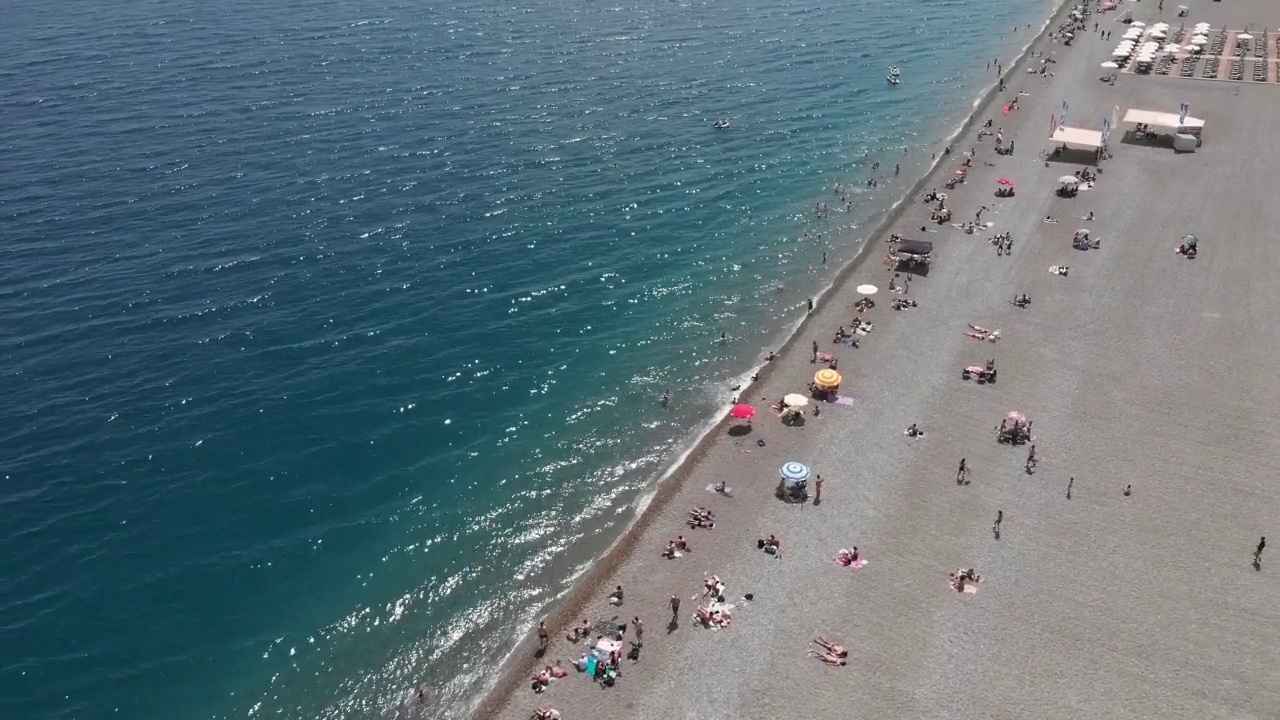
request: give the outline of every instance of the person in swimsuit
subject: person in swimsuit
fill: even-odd
[[[809,651],[809,655],[819,659],[826,664],[833,666],[838,666],[842,667],[847,665],[847,661],[844,659],[830,653],[819,653],[815,651]]]
[[[840,658],[847,658],[848,654],[847,650],[842,646],[834,643],[822,637],[818,637],[813,641],[824,649],[823,650]]]

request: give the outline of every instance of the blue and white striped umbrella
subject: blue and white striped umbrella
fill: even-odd
[[[810,468],[804,464],[799,462],[791,461],[782,465],[780,469],[781,477],[786,480],[793,482],[797,482],[807,480],[810,475]]]

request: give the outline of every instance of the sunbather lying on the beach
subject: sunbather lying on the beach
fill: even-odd
[[[695,528],[715,529],[714,513],[708,512],[703,514],[695,513],[691,513],[687,522],[691,528]]]
[[[991,330],[969,323],[970,330],[964,333],[968,336],[981,340],[986,340],[992,342],[996,342],[1000,336],[1000,330]]]
[[[819,659],[826,664],[833,666],[847,666],[847,661],[846,660],[830,653],[820,653],[813,651],[809,651],[809,655]]]
[[[912,423],[910,426],[909,425],[903,433],[909,437],[924,437],[924,432],[918,429],[917,423]]]
[[[828,653],[833,654],[839,658],[846,658],[848,654],[846,649],[842,646],[834,643],[822,637],[818,637],[813,641]]]
[[[915,300],[899,298],[893,298],[892,308],[895,310],[901,310],[907,308],[914,308],[919,306]]]
[[[1054,224],[1058,223],[1059,221],[1051,216],[1046,216],[1043,222],[1047,223]]]
[[[1054,265],[1049,268],[1050,273],[1065,277],[1069,275],[1069,266],[1064,266]]]
[[[530,717],[530,720],[561,720],[561,713],[556,709],[548,707],[536,709]]]
[[[705,606],[699,606],[696,610],[695,619],[706,627],[715,628],[723,628],[729,626],[732,620],[731,614],[726,610],[713,610]]]

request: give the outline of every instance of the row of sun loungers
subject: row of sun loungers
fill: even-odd
[[[1198,61],[1196,57],[1192,55],[1188,55],[1182,60],[1180,70],[1180,76],[1183,78],[1193,78]]]

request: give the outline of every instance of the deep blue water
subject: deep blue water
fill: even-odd
[[[828,6],[794,0],[606,3],[474,1],[463,6],[361,1],[50,3],[12,2],[0,27],[0,297],[3,307],[0,439],[0,718],[334,718],[379,716],[417,682],[431,687],[434,716],[451,716],[482,687],[482,667],[501,658],[509,639],[629,522],[635,502],[730,394],[729,388],[797,318],[804,299],[857,250],[847,239],[918,174],[991,75],[985,59],[1015,53],[1046,13],[1046,0],[853,0]],[[851,212],[837,211],[833,182],[854,183]],[[892,89],[883,80],[887,65],[901,65],[905,83]],[[829,220],[813,217],[818,201],[833,206]],[[666,411],[655,400],[669,387],[676,398]],[[876,161],[881,187],[862,187]]]

